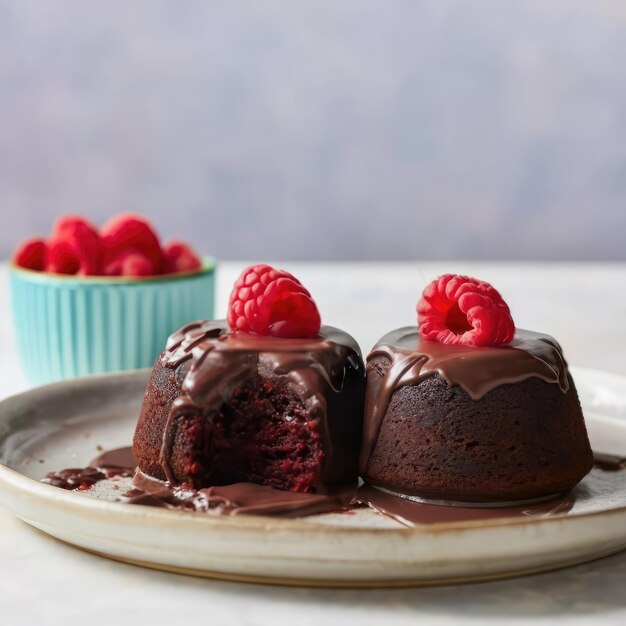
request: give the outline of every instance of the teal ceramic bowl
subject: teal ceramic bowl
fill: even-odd
[[[206,259],[200,272],[144,278],[78,277],[37,272],[11,266],[12,306],[17,347],[25,374],[33,385],[80,376],[151,366],[162,350],[169,335],[184,324],[197,319],[211,319],[214,313],[215,263],[214,259]]]

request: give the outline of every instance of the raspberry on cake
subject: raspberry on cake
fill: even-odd
[[[283,337],[300,337],[315,336],[319,331],[321,322],[319,312],[308,290],[293,276],[283,270],[277,270],[267,265],[252,265],[244,271],[236,282],[230,297],[228,321],[231,328],[256,334]]]
[[[446,274],[427,285],[417,306],[419,332],[422,337],[446,344],[460,344],[474,346],[496,345],[509,343],[515,334],[515,326],[508,307],[498,292],[489,283],[465,276]]]
[[[445,275],[427,286],[417,308],[419,326],[401,328],[384,335],[368,355],[363,445],[360,464],[361,474],[368,483],[399,493],[436,499],[470,501],[503,501],[536,498],[564,492],[574,487],[591,469],[593,460],[577,392],[559,343],[547,335],[514,328],[509,310],[499,293],[488,283],[463,276]]]
[[[134,437],[134,451],[143,474],[174,484],[199,488],[236,483],[254,483],[292,492],[324,494],[356,483],[363,414],[364,366],[357,343],[346,332],[319,324],[319,313],[308,291],[291,274],[259,264],[245,270],[233,287],[227,321],[197,321],[174,333],[154,365]]]

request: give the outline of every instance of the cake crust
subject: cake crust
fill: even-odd
[[[545,335],[523,334],[528,351],[519,348],[461,348],[416,340],[411,349],[406,337],[418,338],[411,329],[401,329],[392,336],[406,338],[400,345],[381,340],[368,357],[364,441],[360,469],[366,482],[402,493],[443,500],[500,501],[537,498],[566,491],[575,486],[592,468],[593,458],[576,389],[557,342]]]

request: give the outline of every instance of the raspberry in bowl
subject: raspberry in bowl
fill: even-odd
[[[35,385],[72,377],[151,366],[171,332],[189,320],[213,314],[215,260],[199,257],[189,245],[178,240],[162,243],[152,224],[140,215],[122,214],[114,217],[99,229],[82,216],[69,215],[59,218],[48,238],[32,238],[22,243],[14,253],[11,268],[11,284],[14,324],[18,350],[26,377]]]

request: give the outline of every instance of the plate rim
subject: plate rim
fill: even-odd
[[[606,558],[624,551],[625,547],[598,552],[592,557],[576,557],[558,564],[530,567],[503,572],[487,574],[480,574],[441,578],[355,579],[330,579],[249,575],[162,564],[158,562],[119,556],[73,544],[57,537],[52,537],[57,541],[87,553],[121,563],[163,572],[221,581],[270,586],[304,587],[326,589],[396,589],[422,587],[435,587],[447,585],[473,584],[513,579],[561,570]],[[43,531],[35,527],[39,532]]]

